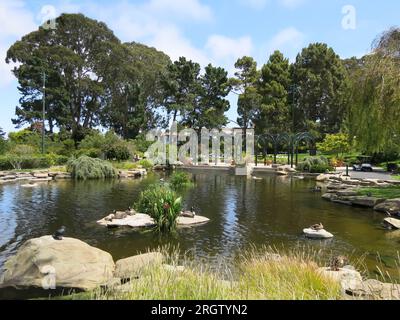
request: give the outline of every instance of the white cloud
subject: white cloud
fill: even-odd
[[[305,35],[294,27],[289,27],[278,32],[268,43],[267,46],[267,53],[270,54],[277,50],[282,51],[293,60],[293,59],[300,49],[303,47],[305,39]]]
[[[232,38],[221,35],[211,35],[208,39],[205,48],[214,63],[227,69],[230,74],[234,74],[234,64],[239,57],[246,56],[251,56],[253,49],[253,45],[251,37],[247,36],[242,37],[238,38]]]
[[[16,0],[17,1],[9,0],[2,0],[0,3],[0,21],[2,22],[0,30],[0,38],[11,37],[19,37],[24,34],[32,30],[35,26],[33,15],[24,7],[24,2]]]
[[[269,0],[239,0],[239,2],[243,5],[247,6],[253,9],[262,9],[266,7],[266,6],[269,2]]]
[[[164,15],[176,14],[187,19],[194,19],[200,21],[209,21],[212,17],[212,13],[211,8],[207,6],[202,4],[199,0],[151,0],[149,4],[145,6],[150,11],[160,13]]]
[[[194,61],[199,63],[203,66],[211,62],[211,60],[202,49],[199,49],[192,45],[190,41],[183,36],[181,32],[177,27],[171,25],[169,26],[164,26],[155,33],[152,38],[148,44],[166,53],[170,56],[172,60],[176,60],[180,57],[183,56]]]
[[[0,3],[0,20],[2,24],[0,28],[0,86],[3,87],[11,83],[15,79],[11,72],[13,65],[9,65],[5,63],[6,54],[8,49],[16,40],[37,27],[34,21],[34,16],[24,7],[24,2],[16,0],[2,0]]]
[[[288,8],[293,9],[303,4],[307,0],[279,0],[279,3],[283,6]]]
[[[263,9],[268,5],[274,1],[272,0],[237,0],[239,3],[250,8],[258,10]],[[275,3],[284,7],[291,9],[293,9],[298,7],[307,1],[308,0],[275,0]]]
[[[206,48],[212,53],[214,58],[218,59],[235,58],[241,57],[245,55],[250,55],[253,47],[251,38],[247,36],[235,39],[220,35],[213,35],[208,38]]]

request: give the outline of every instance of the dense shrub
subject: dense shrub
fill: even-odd
[[[131,155],[130,151],[128,147],[125,143],[121,142],[118,142],[118,143],[106,146],[103,150],[104,150],[106,158],[110,160],[125,161],[130,159]]]
[[[68,163],[67,167],[67,171],[71,173],[72,177],[79,180],[94,179],[99,179],[114,178],[118,175],[116,171],[111,164],[107,162],[100,159],[96,159],[85,156],[75,159],[71,159]]]
[[[160,232],[168,232],[174,230],[176,226],[176,221],[182,209],[182,202],[180,197],[172,190],[166,186],[154,185],[141,193],[138,201],[134,206],[137,211],[150,215],[156,221],[156,229]]]
[[[103,158],[103,151],[100,149],[94,148],[90,148],[88,149],[80,149],[75,152],[75,156],[77,157],[86,156],[93,158]]]
[[[172,188],[176,190],[179,189],[186,187],[189,187],[192,183],[189,174],[185,172],[176,172],[172,174],[169,182]]]
[[[333,169],[329,163],[328,159],[322,156],[318,156],[316,157],[308,157],[303,160],[305,161],[300,162],[297,166],[297,170],[301,172],[320,173],[326,173],[324,172],[329,171],[333,170]]]

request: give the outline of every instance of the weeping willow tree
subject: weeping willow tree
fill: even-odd
[[[396,151],[400,151],[400,40],[400,29],[393,28],[385,32],[374,41],[372,53],[363,58],[362,65],[353,73],[352,78],[353,87],[352,94],[352,102],[348,116],[348,129],[351,137],[355,137],[355,144],[360,150],[371,154],[376,153],[386,153]]]

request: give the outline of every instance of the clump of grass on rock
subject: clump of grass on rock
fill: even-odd
[[[117,176],[117,172],[109,162],[99,159],[95,158],[91,158],[87,156],[82,156],[76,159],[72,159],[68,162],[67,169],[71,174],[73,178],[80,180],[95,179],[105,179],[114,178]]]

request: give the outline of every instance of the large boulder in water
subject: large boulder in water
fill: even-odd
[[[0,291],[6,291],[6,289],[29,290],[42,291],[51,294],[52,290],[57,291],[67,289],[74,289],[80,291],[86,291],[91,290],[107,282],[112,278],[115,267],[113,259],[109,253],[93,247],[79,240],[65,237],[61,240],[54,240],[52,236],[46,236],[29,240],[22,245],[15,256],[12,257],[6,262],[4,267],[5,271],[1,277],[0,282]]]

